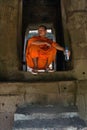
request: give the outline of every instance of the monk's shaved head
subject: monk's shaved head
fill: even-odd
[[[47,27],[44,25],[40,25],[39,28],[45,28],[43,29],[47,30]]]

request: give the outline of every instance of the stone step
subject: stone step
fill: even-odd
[[[46,128],[44,129],[53,128],[51,129],[55,128],[59,128],[64,129],[65,128],[69,130],[69,128],[74,128],[72,129],[80,130],[84,128],[87,128],[85,123],[84,122],[84,121],[77,117],[72,117],[74,118],[62,118],[48,119],[37,119],[39,118],[32,120],[25,120],[15,121],[14,127],[13,130],[21,130],[19,129],[24,130],[33,128],[32,129],[38,128],[39,129],[44,128],[42,129]]]
[[[64,118],[69,117],[73,117],[78,116],[77,110],[78,111],[77,107],[73,106],[69,107],[71,106],[67,107],[60,106],[56,105],[58,106],[48,105],[43,106],[39,105],[25,105],[21,107],[17,109],[17,110],[14,116],[14,120],[18,120],[25,119],[25,120],[38,118],[43,119],[47,118],[45,119],[55,118],[62,117]]]
[[[70,107],[56,106],[42,106],[32,105],[34,106],[30,105],[27,105],[23,106],[17,109],[17,110],[14,115],[14,123],[13,130],[87,130],[86,123],[85,124],[84,120],[80,119],[79,115],[78,114],[78,109],[74,106]]]

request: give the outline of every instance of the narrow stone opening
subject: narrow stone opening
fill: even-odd
[[[23,71],[24,69],[25,64],[26,66],[24,58],[24,54],[23,54],[25,50],[24,51],[25,47],[24,46],[25,38],[27,31],[37,29],[38,26],[42,24],[46,25],[48,29],[49,28],[53,28],[55,35],[56,42],[60,44],[61,46],[65,47],[66,45],[65,41],[64,40],[64,36],[62,20],[61,11],[61,4],[60,0],[51,1],[47,0],[39,1],[37,0],[33,1],[23,0],[22,21],[22,56],[23,62],[22,67]],[[65,61],[65,57],[63,53],[64,52],[58,51],[56,57],[56,62],[55,60],[56,67],[56,71],[62,71],[71,70],[71,58],[70,61],[68,62]]]

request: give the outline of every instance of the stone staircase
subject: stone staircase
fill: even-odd
[[[87,127],[85,121],[80,118],[78,112],[78,110],[76,106],[70,106],[66,107],[58,105],[57,106],[51,105],[45,105],[47,106],[39,105],[22,105],[24,106],[20,106],[16,111],[14,115],[14,121],[13,130],[87,130]]]

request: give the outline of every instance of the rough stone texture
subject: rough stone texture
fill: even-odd
[[[6,83],[0,83],[0,130],[11,130],[12,127],[13,113],[16,109],[18,105],[25,103],[29,103],[48,104],[62,104],[65,106],[73,105],[76,103],[78,107],[80,115],[87,121],[87,67],[87,52],[86,54],[87,46],[87,0],[72,0],[61,0],[63,5],[62,10],[63,8],[63,18],[64,28],[66,43],[68,42],[72,51],[72,56],[73,70],[71,71],[65,72],[61,72],[50,74],[41,74],[36,77],[26,72],[20,72],[18,67],[19,67],[20,62],[19,51],[22,46],[21,47],[21,42],[18,43],[17,39],[21,39],[21,37],[19,38],[19,34],[21,34],[21,25],[19,26],[19,22],[21,22],[21,18],[19,14],[20,14],[22,8],[20,8],[19,4],[20,4],[22,0],[0,0],[0,81],[4,81]],[[10,83],[9,83],[5,81],[14,81]],[[16,81],[20,81],[20,83],[16,83]],[[49,16],[49,19],[51,19],[51,16]],[[76,79],[78,81],[72,81]],[[56,16],[55,9],[54,11],[54,12]],[[18,30],[17,27],[19,27],[20,28]],[[35,83],[33,85],[33,82],[37,82]],[[40,18],[39,14],[38,15]],[[37,21],[39,20],[38,18]]]
[[[73,70],[75,71],[73,71],[75,75],[78,79],[82,79],[86,78],[81,75],[82,71],[86,73],[85,74],[87,73],[86,68],[86,62],[85,62],[87,58],[86,52],[87,48],[87,36],[86,38],[87,30],[87,13],[86,0],[75,1],[75,0],[74,1],[68,0],[70,1],[62,0],[62,15],[64,22],[63,20],[64,32],[66,33],[65,35],[65,39],[67,43],[71,45],[72,50],[72,54]]]
[[[18,1],[17,0],[11,1],[12,0],[5,1],[7,0],[2,1],[2,0],[0,2],[0,13],[1,11],[0,16],[0,74],[4,75],[11,72],[9,71],[12,70],[17,70],[18,66],[17,46],[17,23],[18,7],[17,9],[18,5]]]
[[[75,76],[78,77],[79,77],[79,79],[83,80],[81,79],[86,80],[87,78],[87,66],[86,68],[87,64],[87,59],[78,59],[80,60],[75,60],[74,63],[75,67],[74,72],[75,70]],[[80,71],[79,72],[79,70],[80,70]]]
[[[77,105],[79,109],[80,114],[82,117],[83,118],[86,120],[87,120],[87,81],[80,81],[78,82],[78,86],[77,99]]]
[[[13,117],[14,113],[18,107],[22,105],[23,104],[28,104],[26,103],[33,104],[37,104],[48,105],[57,104],[65,106],[74,106],[76,101],[76,97],[77,85],[76,81],[59,81],[61,82],[57,82],[41,83],[26,83],[20,82],[22,83],[17,82],[13,83],[9,82],[5,83],[0,83],[0,128],[1,128],[0,130],[6,130],[6,126],[7,126],[7,130],[12,130],[13,122]],[[3,123],[4,121],[5,125]]]
[[[19,105],[25,101],[22,100],[24,100],[23,96],[19,95],[18,96],[16,95],[11,96],[13,95],[6,95],[8,96],[4,95],[4,96],[0,96],[0,112],[15,112],[16,108],[17,110],[18,105]]]
[[[9,112],[11,113],[7,112],[0,112],[0,130],[12,130],[13,126],[14,117],[14,113]]]
[[[67,105],[74,105],[76,102],[75,96],[77,89],[77,83],[74,81],[67,81],[61,82],[61,81],[59,82],[42,83],[13,83],[15,84],[11,83],[4,83],[0,84],[0,86],[1,106],[3,103],[5,104],[1,107],[3,107],[7,109],[9,107],[5,107],[6,103],[10,108],[13,105],[15,107],[16,104],[23,103],[23,102],[30,103],[47,104],[54,104],[58,103],[64,105],[62,104]],[[8,105],[7,100],[9,100],[9,104]],[[11,99],[12,97],[12,101]],[[8,109],[10,110],[12,109]],[[10,105],[11,103],[11,106]]]
[[[87,3],[86,5],[87,1],[85,0],[78,0],[80,1],[72,0],[74,1],[70,0],[62,0],[65,6],[66,10],[71,12],[72,11],[76,11],[77,10],[78,11],[83,10],[87,10],[87,5],[86,7]]]
[[[80,130],[87,127],[86,126],[86,125],[84,121],[80,118],[79,117],[77,108],[75,106],[73,107],[67,107],[50,105],[40,106],[42,105],[23,105],[21,106],[17,109],[17,110],[14,115],[14,125],[13,129],[16,130],[21,130],[19,129],[25,130],[29,129],[30,130],[31,128],[33,129],[38,128],[43,129],[41,128],[45,129],[44,128],[48,130],[48,128],[55,130],[55,128],[59,130],[59,129],[64,130],[66,127],[66,130],[72,129],[70,130],[72,130],[76,128],[76,129]]]
[[[67,36],[65,33],[65,38],[70,44],[72,49],[72,53],[73,69],[74,76],[78,78],[76,79],[83,80],[77,82],[78,86],[77,100],[77,105],[79,109],[79,112],[82,117],[87,120],[86,114],[87,112],[87,104],[86,106],[87,98],[87,74],[86,76],[87,72],[87,52],[86,54],[87,48],[87,16],[87,1],[85,0],[82,1],[82,0],[77,1],[75,0],[74,1],[70,0],[62,0],[62,10],[63,24],[66,34],[66,29],[67,31]]]

